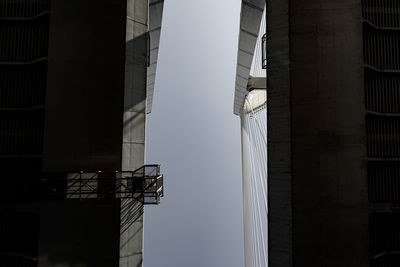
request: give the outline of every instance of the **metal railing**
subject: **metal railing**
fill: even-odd
[[[160,199],[163,195],[163,176],[160,172],[160,165],[144,165],[138,169],[131,171],[116,171],[113,173],[99,171],[95,172],[87,172],[83,171],[67,173],[62,176],[53,174],[46,178],[41,180],[41,195],[49,198],[76,199],[108,199],[112,198],[123,199],[134,199],[144,204],[160,204]]]
[[[265,33],[262,38],[262,69],[266,69],[267,67],[267,58],[266,53],[267,55],[266,48],[266,33]]]

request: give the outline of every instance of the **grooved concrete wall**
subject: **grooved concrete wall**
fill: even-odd
[[[122,123],[124,88],[124,72],[125,16],[126,4],[124,0],[113,1],[97,0],[85,1],[71,0],[65,1],[53,0],[50,27],[47,86],[46,93],[46,109],[43,166],[43,172],[67,172],[81,170],[99,170],[111,172],[120,169],[122,160]],[[71,200],[38,203],[37,210],[40,214],[39,257],[38,265],[42,267],[51,266],[116,266],[119,260],[119,221],[120,205],[118,200],[97,201],[93,200],[77,201]]]
[[[368,266],[368,212],[365,137],[362,53],[361,0],[311,1],[307,0],[283,1],[268,1],[267,15],[268,25],[268,102],[270,225],[270,266],[282,266],[327,267]]]
[[[26,247],[33,251],[32,257],[38,257],[38,267],[54,266],[65,267],[70,266],[95,267],[124,266],[142,266],[143,218],[143,204],[133,200],[101,199],[32,201],[26,202],[21,197],[37,192],[26,183],[17,181],[40,179],[42,173],[65,173],[82,170],[87,172],[100,170],[104,173],[112,173],[116,170],[134,170],[143,165],[145,156],[146,83],[149,39],[148,35],[149,5],[148,0],[50,0],[31,3],[3,3],[7,8],[5,15],[31,26],[42,20],[39,37],[36,31],[18,27],[9,43],[24,43],[25,47],[18,46],[14,56],[3,49],[3,58],[27,56],[27,52],[40,49],[40,62],[33,67],[42,66],[40,75],[34,75],[33,83],[47,72],[46,91],[41,83],[40,92],[46,99],[30,99],[29,95],[38,90],[38,84],[28,84],[27,91],[14,92],[18,86],[1,88],[4,92],[13,91],[1,106],[6,107],[29,98],[28,104],[43,111],[33,117],[38,123],[24,115],[15,119],[14,128],[3,131],[3,139],[12,141],[14,147],[10,159],[6,158],[1,163],[3,183],[10,193],[1,199],[7,201],[0,203],[3,229],[13,229],[12,218],[24,218],[24,212],[32,213],[37,220],[39,230],[26,237],[26,243],[18,242],[19,247],[13,248],[17,254],[24,252],[17,250]],[[36,7],[47,11],[44,15],[33,20],[17,17]],[[3,253],[26,231],[16,233],[10,232]],[[0,260],[5,264],[19,264],[6,254]],[[162,9],[159,4],[154,20],[161,24]],[[3,72],[13,69],[3,62]],[[34,124],[33,130],[28,127],[22,128],[26,120],[28,126]],[[50,27],[47,47],[47,19]],[[24,65],[17,62],[13,68],[17,69]],[[44,121],[44,134],[42,133],[40,121]],[[28,65],[34,58],[26,58]],[[8,115],[1,118],[7,123]],[[29,157],[21,157],[25,151]]]
[[[368,213],[365,137],[365,111],[363,86],[362,27],[360,21],[362,8],[360,0],[333,0],[314,1],[298,0],[291,2],[290,11],[291,96],[292,126],[291,138],[292,142],[293,208],[293,257],[295,266],[368,266]]]
[[[148,0],[80,1],[75,0],[63,1],[54,0],[52,4],[50,39],[48,84],[46,98],[46,117],[44,155],[44,172],[68,172],[74,170],[99,170],[112,172],[116,170],[133,170],[143,165],[145,156],[145,129],[146,91]],[[143,205],[133,200],[76,201],[69,200],[55,203],[41,203],[38,209],[41,214],[41,227],[39,251],[39,266],[95,266],[142,266]]]
[[[124,89],[124,67],[125,23],[123,19],[125,16],[126,4],[124,0],[110,1],[84,1],[72,0],[70,1],[52,1],[52,11],[50,19],[50,28],[48,66],[48,74],[46,94],[46,117],[44,141],[44,152],[43,167],[45,172],[67,172],[73,170],[94,170],[113,171],[119,169],[121,165],[122,120]]]
[[[291,182],[291,120],[290,97],[290,85],[289,38],[289,21],[288,14],[289,2],[286,0],[272,0],[267,2],[267,55],[268,59],[267,80],[267,116],[268,138],[268,170],[269,238],[268,242],[269,246],[269,266],[276,267],[287,267],[292,266],[292,237]]]

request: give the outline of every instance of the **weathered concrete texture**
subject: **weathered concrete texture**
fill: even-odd
[[[368,210],[366,176],[365,126],[364,119],[365,113],[363,85],[362,50],[361,0],[330,0],[316,1],[297,0],[291,2],[290,9],[291,33],[290,37],[291,53],[291,90],[293,202],[293,257],[295,266],[328,266],[359,267],[368,265]]]
[[[121,201],[120,228],[120,237],[119,256],[120,254],[119,263],[119,267],[137,267],[142,266],[143,258],[143,205],[139,202],[134,200],[126,199]]]
[[[118,245],[119,237],[119,201],[79,200],[71,200],[67,201],[56,201],[41,203],[38,209],[40,216],[39,258],[38,267],[73,267],[77,266],[90,267],[105,266],[103,267],[118,266],[119,259],[118,254],[119,249]]]
[[[53,1],[51,18],[48,84],[46,96],[46,117],[44,155],[44,172],[70,172],[76,170],[100,170],[104,171],[133,170],[143,165],[145,156],[146,81],[148,34],[148,0],[86,1]],[[41,217],[40,252],[40,266],[135,266],[142,266],[143,205],[133,200],[122,201],[116,200],[75,202],[70,200],[39,204]]]
[[[125,15],[125,2],[121,0],[115,1],[84,1],[73,0],[69,1],[52,1],[52,11],[50,21],[50,32],[48,64],[48,77],[46,95],[46,119],[44,141],[44,172],[69,172],[73,170],[96,170],[113,171],[120,168],[121,162],[122,102],[123,104],[125,23],[122,19]]]
[[[44,142],[43,172],[68,172],[80,170],[94,170],[113,171],[120,169],[122,152],[122,109],[124,86],[124,73],[125,15],[126,5],[124,1],[80,1],[76,0],[62,1],[53,0],[50,21],[50,31],[48,65],[48,75],[46,95],[46,118]],[[119,222],[120,206],[117,200],[98,201],[94,200],[77,201],[73,200],[38,202],[35,209],[40,215],[39,254],[39,267],[56,266],[117,266],[119,259]]]
[[[291,22],[290,38],[292,71],[291,76],[292,140],[293,208],[293,257],[295,266],[324,266],[363,267],[368,265],[368,210],[366,168],[364,160],[366,156],[365,145],[364,101],[362,57],[362,29],[360,21],[362,8],[360,0],[326,0],[317,2],[301,0],[291,2],[290,16]]]
[[[361,23],[361,2],[340,0],[332,1],[315,1],[299,0],[289,1],[268,1],[267,13],[268,27],[267,47],[268,61],[268,140],[269,151],[269,234],[270,266],[333,266],[368,266],[368,215],[365,158],[365,139]]]
[[[118,266],[119,258],[118,254],[119,228],[120,223],[119,216],[119,200],[109,201],[92,199],[83,201],[75,200],[62,201],[57,200],[37,202],[27,202],[13,203],[12,208],[13,214],[20,217],[15,226],[22,227],[15,233],[11,233],[14,242],[17,241],[22,243],[17,246],[20,250],[18,252],[27,256],[37,252],[38,267],[52,267],[56,266],[61,267],[103,267]],[[0,211],[10,211],[9,207]],[[26,224],[36,223],[36,226]],[[4,266],[9,266],[6,261]],[[20,236],[22,232],[26,236]],[[1,237],[7,239],[7,235]],[[32,215],[24,218],[27,214]],[[33,220],[32,216],[38,219]],[[7,220],[8,218],[0,218]],[[32,232],[27,233],[27,230]]]
[[[266,14],[268,28],[267,37],[267,58],[268,62],[267,77],[267,116],[268,138],[268,207],[269,213],[268,218],[269,228],[268,239],[269,253],[269,266],[274,267],[292,267],[292,220],[291,183],[292,179],[291,172],[291,134],[290,83],[289,42],[289,20],[288,16],[289,8],[289,1],[285,0],[274,1],[272,0],[267,2],[267,16]]]
[[[122,170],[133,170],[138,168],[144,164],[145,158],[145,133],[146,111],[146,84],[148,56],[148,9],[149,5],[148,0],[127,0],[126,32],[125,37],[126,42],[125,49],[126,53],[125,58],[125,82],[124,97],[122,159]],[[121,222],[120,233],[120,267],[137,267],[142,266],[143,244],[143,205],[133,200],[125,200],[121,202],[121,211],[120,218]]]

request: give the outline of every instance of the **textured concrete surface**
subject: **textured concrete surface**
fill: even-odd
[[[293,182],[292,186],[293,208],[293,257],[295,266],[367,266],[369,254],[368,247],[368,211],[365,136],[365,112],[363,82],[362,26],[360,22],[362,8],[360,1],[337,0],[316,2],[304,1],[291,2],[291,34],[290,38],[291,52],[291,72],[292,166]],[[312,250],[312,257],[308,254]]]
[[[30,236],[28,242],[35,253],[29,254],[36,259],[38,252],[39,266],[79,266],[83,267],[100,266],[142,266],[143,220],[143,204],[133,200],[122,201],[115,199],[87,200],[54,200],[28,203],[24,201],[39,191],[37,187],[28,188],[31,184],[38,186],[42,173],[67,173],[75,171],[113,173],[117,170],[134,170],[143,165],[145,157],[146,84],[148,69],[152,71],[151,76],[155,78],[155,62],[148,67],[148,57],[157,59],[163,1],[152,1],[152,41],[149,48],[149,0],[83,1],[71,0],[63,1],[53,0],[50,9],[41,19],[50,17],[49,52],[40,59],[42,64],[47,65],[47,76],[46,103],[39,103],[45,117],[44,138],[41,131],[25,131],[23,135],[33,135],[37,140],[44,140],[42,156],[40,141],[34,160],[3,160],[0,165],[10,165],[6,170],[2,169],[2,177],[12,181],[5,186],[12,188],[6,203],[0,203],[0,229],[14,229],[12,218],[34,218],[40,229]],[[14,11],[23,14],[35,7],[21,3],[12,7]],[[6,250],[13,246],[13,237],[19,238],[25,231],[7,235]],[[24,146],[28,151],[35,143],[30,139]],[[24,92],[16,95],[17,100],[29,98]],[[27,48],[39,50],[33,44],[25,42]],[[12,141],[18,140],[19,132],[13,132]],[[34,36],[22,29],[16,32],[20,34]],[[21,54],[26,54],[26,49],[16,49]],[[47,8],[40,1],[36,3],[41,8]],[[23,262],[21,255],[12,256]],[[14,166],[25,166],[22,171]],[[23,193],[16,191],[24,187]],[[40,49],[47,50],[47,44]],[[21,244],[22,249],[29,245]]]
[[[291,159],[291,131],[290,82],[289,41],[289,20],[288,15],[289,1],[283,0],[279,1],[268,1],[267,6],[267,23],[268,27],[267,38],[267,57],[268,61],[267,78],[267,116],[268,138],[268,173],[269,235],[269,266],[278,267],[292,267],[292,207],[291,184],[292,180]]]
[[[149,5],[148,0],[127,0],[128,6],[126,20],[125,49],[126,53],[125,58],[125,78],[123,124],[122,165],[122,170],[133,170],[138,168],[144,164],[145,158],[145,133],[146,111],[146,88],[148,53],[148,9]],[[120,267],[135,267],[142,266],[143,256],[143,205],[133,200],[123,200],[121,203],[121,212],[120,217],[121,221],[120,238]]]
[[[363,90],[361,7],[361,1],[310,1],[298,0],[289,2],[281,1],[269,1],[267,10],[268,40],[267,44],[268,62],[268,106],[270,239],[270,266],[345,266],[368,266],[368,210],[365,159],[365,131],[364,118],[365,114]]]
[[[122,116],[124,64],[125,24],[123,20],[126,8],[124,1],[52,1],[52,8],[49,45],[48,76],[46,95],[46,122],[45,126],[43,168],[44,172],[67,172],[83,170],[93,170],[112,171],[120,169],[122,150]],[[39,266],[117,266],[119,259],[119,201],[80,201],[71,200],[41,203],[36,207],[40,215],[39,256]]]
[[[48,86],[47,95],[44,171],[99,170],[108,171],[121,170],[134,170],[144,164],[145,143],[146,79],[148,44],[147,32],[148,28],[148,0],[125,1],[96,1],[92,3],[75,1],[54,1],[51,22]],[[75,202],[61,203],[57,205],[44,204],[41,210],[42,215],[40,243],[40,266],[74,266],[79,263],[83,266],[142,266],[143,205],[134,201],[109,200],[101,204],[95,201],[86,202],[79,206]],[[59,210],[54,220],[50,215],[57,206]],[[81,243],[79,249],[75,249],[77,243]],[[55,223],[57,228],[48,226]],[[68,251],[68,256],[64,255],[64,250]]]
[[[106,267],[113,266],[118,266],[119,259],[118,255],[119,227],[119,201],[101,201],[95,199],[82,201],[78,200],[60,201],[56,201],[41,203],[37,209],[40,214],[39,256],[38,263],[38,267],[73,267],[78,266],[87,267],[102,266]]]
[[[46,119],[44,141],[44,172],[69,172],[73,170],[105,170],[112,171],[120,168],[121,162],[122,105],[123,101],[125,25],[123,20],[125,9],[125,1],[52,1],[52,8],[49,44],[48,75],[46,95]]]

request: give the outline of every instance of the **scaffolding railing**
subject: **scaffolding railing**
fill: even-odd
[[[99,171],[93,172],[82,171],[59,174],[51,174],[41,180],[41,197],[45,196],[49,198],[64,199],[109,199],[113,198],[120,199],[134,199],[144,204],[160,204],[160,199],[163,195],[163,176],[160,172],[160,165],[144,165],[138,169],[131,171],[116,171],[112,173]]]

